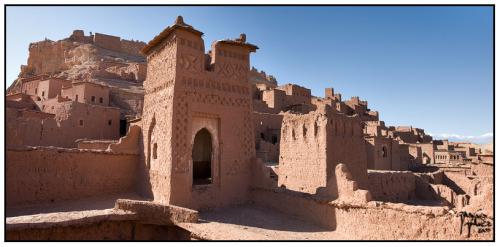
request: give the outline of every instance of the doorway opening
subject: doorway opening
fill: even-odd
[[[211,164],[212,152],[212,137],[210,133],[207,129],[204,128],[199,131],[195,135],[193,147],[192,151],[193,169],[193,185],[206,184],[212,184],[212,168]]]

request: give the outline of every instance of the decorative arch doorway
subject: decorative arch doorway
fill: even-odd
[[[212,150],[213,152],[212,143],[212,136],[206,128],[203,128],[196,133],[194,140],[192,152],[193,172],[193,185],[206,184],[212,184]]]

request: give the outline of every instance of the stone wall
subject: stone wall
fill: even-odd
[[[49,203],[86,197],[97,196],[134,191],[135,177],[138,161],[137,155],[115,153],[111,152],[56,148],[49,147],[43,148],[8,149],[6,153],[6,196],[7,207],[45,203]]]

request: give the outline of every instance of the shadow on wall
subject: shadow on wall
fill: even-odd
[[[202,211],[202,216],[204,220],[242,226],[253,227],[264,229],[280,231],[305,232],[324,232],[328,231],[324,228],[311,223],[304,219],[292,217],[277,210],[262,207],[254,205],[248,205],[244,206],[227,208],[220,208],[205,214]],[[200,221],[202,225],[205,221]]]
[[[466,193],[458,184],[448,177],[449,176],[444,175],[443,180],[443,184],[447,185],[450,188],[457,194],[466,194]]]
[[[287,189],[284,185],[278,188],[266,172],[261,167],[262,162],[256,162],[256,167],[261,169],[254,169],[254,173],[261,177],[254,178],[254,188],[252,188],[252,200],[255,204],[276,210],[308,222],[312,222],[317,225],[324,227],[330,230],[336,230],[335,208],[328,204],[335,200],[345,203],[354,204],[365,204],[371,200],[371,195],[369,191],[358,189],[358,183],[352,179],[352,175],[345,164],[339,164],[335,166],[335,171],[328,179],[325,187],[321,187],[317,189],[315,194],[300,192]]]
[[[377,201],[399,203],[404,203],[409,205],[444,206],[455,206],[458,202],[457,191],[448,186],[452,181],[447,182],[443,172],[441,171],[430,173],[415,173],[407,171],[380,171],[370,170],[368,174],[370,185],[370,191],[373,195],[373,199]]]
[[[145,139],[143,130],[139,132],[138,145],[140,147],[145,147],[145,142],[148,143],[147,150],[141,149],[140,154],[140,162],[137,167],[137,172],[138,176],[136,189],[137,189],[139,194],[145,198],[153,200],[154,198],[151,181],[151,176],[149,171],[150,167],[151,149],[151,134],[153,129],[156,124],[155,116],[153,118],[148,129],[148,136],[146,141]],[[142,121],[137,123],[140,127],[142,125]],[[129,129],[132,127],[130,125]]]

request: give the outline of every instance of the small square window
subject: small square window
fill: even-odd
[[[92,96],[91,99],[92,102],[95,102],[95,96]]]
[[[101,96],[99,99],[99,103],[103,103],[103,98]]]
[[[112,124],[112,120],[108,120],[108,125],[111,126]]]
[[[84,125],[84,121],[83,120],[79,120],[79,125],[82,126]]]

